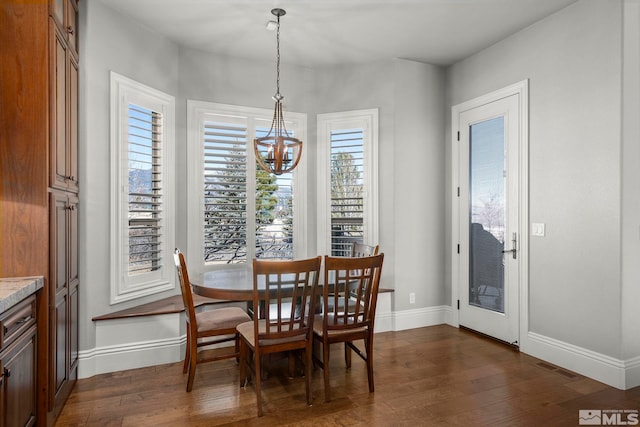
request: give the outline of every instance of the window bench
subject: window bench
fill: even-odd
[[[156,315],[180,313],[184,311],[184,307],[181,294],[169,297],[115,312],[94,317],[92,320],[97,321]],[[196,308],[209,305],[228,303],[229,301],[213,299],[194,294],[193,296],[194,304]]]

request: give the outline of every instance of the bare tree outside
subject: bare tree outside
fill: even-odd
[[[487,199],[483,198],[480,200],[482,204],[481,206],[474,205],[472,210],[473,222],[479,223],[483,225],[485,230],[489,231],[495,238],[501,242],[504,242],[504,219],[505,215],[504,210],[504,204],[499,195],[495,193],[491,193]]]

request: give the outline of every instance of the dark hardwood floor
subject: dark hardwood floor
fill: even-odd
[[[185,392],[186,378],[182,373],[182,362],[106,374],[78,381],[55,426],[208,426],[233,425],[281,426],[285,425],[334,426],[449,426],[578,426],[579,410],[640,410],[640,387],[622,391],[515,351],[506,346],[467,331],[442,325],[403,331],[376,334],[374,344],[375,393],[368,393],[365,364],[355,356],[351,370],[345,370],[342,346],[333,346],[331,364],[332,402],[324,403],[321,368],[314,371],[313,386],[314,404],[310,407],[306,405],[304,378],[289,379],[285,372],[286,360],[272,361],[270,377],[263,383],[264,417],[257,417],[255,392],[251,384],[243,391],[239,385],[239,369],[233,359],[199,365],[192,393]]]

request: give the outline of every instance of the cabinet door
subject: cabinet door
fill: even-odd
[[[50,112],[51,116],[50,171],[50,186],[58,189],[77,192],[78,188],[77,167],[78,127],[78,63],[74,56],[70,54],[63,35],[51,19],[50,26],[52,45],[50,54],[51,58],[51,105]]]
[[[3,409],[2,413],[4,426],[35,426],[36,415],[36,327],[32,326],[21,338],[4,351],[1,357],[2,361],[2,379]]]
[[[66,182],[68,190],[78,192],[78,89],[79,85],[78,78],[79,73],[77,60],[70,56],[68,56],[69,61],[67,67],[68,75],[67,110],[68,114],[67,145],[66,151],[67,155],[66,162],[66,173],[68,177]]]
[[[51,106],[50,110],[51,120],[50,175],[50,186],[65,190],[67,189],[67,181],[71,178],[67,172],[68,144],[67,142],[68,138],[67,131],[68,127],[67,106],[67,90],[68,86],[67,77],[67,53],[66,44],[62,35],[51,20],[50,26],[51,36],[53,45],[51,49],[51,77],[52,81],[51,90]]]
[[[68,193],[52,192],[50,204],[50,243],[51,247],[50,258],[49,311],[49,334],[50,358],[49,367],[50,371],[49,386],[50,391],[49,398],[49,409],[53,408],[56,397],[67,382],[67,372],[68,330],[67,324],[68,316],[69,260],[69,245],[70,219],[71,206]]]
[[[68,378],[74,381],[77,377],[77,369],[79,348],[78,331],[78,326],[79,319],[78,315],[79,305],[78,293],[79,289],[78,258],[78,198],[70,194],[69,198],[67,247],[68,251],[68,288],[68,311],[68,321],[69,355]]]

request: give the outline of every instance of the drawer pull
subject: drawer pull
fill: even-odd
[[[23,318],[16,322],[16,324],[20,325],[25,323],[31,319],[31,316],[29,315],[25,316]]]
[[[4,368],[2,375],[2,377],[9,378],[11,376],[11,372],[10,369],[6,368]]]
[[[3,330],[5,335],[9,334],[10,331],[15,329],[15,327],[18,327],[26,323],[33,318],[32,317],[31,315],[25,315],[25,316],[11,325],[5,326],[3,324]]]

